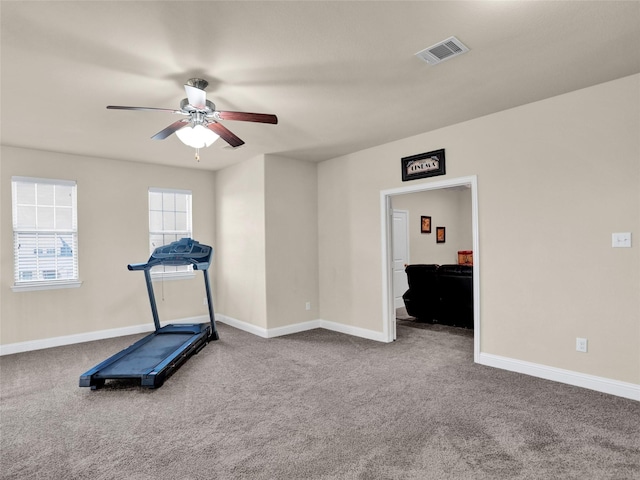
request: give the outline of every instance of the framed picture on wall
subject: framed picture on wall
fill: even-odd
[[[429,216],[421,216],[421,233],[425,233],[430,234],[431,232],[431,217]]]
[[[436,243],[445,243],[446,236],[445,233],[445,227],[436,227]]]
[[[401,158],[402,174],[402,181],[406,181],[411,180],[441,175],[445,175],[445,149],[423,153],[407,157]]]

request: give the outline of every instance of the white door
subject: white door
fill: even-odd
[[[402,296],[408,288],[408,283],[405,271],[405,267],[409,262],[408,211],[393,209],[392,239],[393,251],[393,281],[394,289],[395,309],[404,307],[404,302]]]

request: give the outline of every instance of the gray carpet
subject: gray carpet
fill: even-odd
[[[400,324],[396,343],[383,344],[320,329],[268,340],[220,324],[221,341],[212,343],[186,363],[161,389],[149,390],[118,381],[98,391],[77,387],[79,375],[141,336],[126,337],[0,357],[1,391],[1,479],[528,479],[640,479],[640,403],[634,401],[473,364],[473,336],[454,329],[413,328]]]

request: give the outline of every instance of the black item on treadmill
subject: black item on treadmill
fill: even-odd
[[[146,283],[155,327],[155,331],[81,375],[79,383],[80,387],[89,387],[93,390],[102,387],[107,379],[139,379],[142,386],[157,388],[183,363],[192,355],[199,352],[208,342],[220,339],[217,331],[208,275],[207,271],[210,265],[213,249],[190,238],[183,239],[155,249],[147,263],[130,264],[127,269],[144,271]],[[192,265],[193,269],[203,271],[210,322],[201,324],[169,324],[161,328],[150,273],[151,268],[158,265]]]

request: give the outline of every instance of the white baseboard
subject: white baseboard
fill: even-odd
[[[382,332],[378,332],[366,329],[341,324],[320,319],[304,322],[286,326],[267,329],[253,325],[225,315],[217,314],[216,319],[221,322],[247,332],[254,334],[263,338],[270,338],[321,328],[337,332],[381,342],[385,342],[385,338]]]
[[[320,328],[319,320],[314,320],[286,326],[269,329],[267,329],[221,314],[216,314],[216,320],[231,326],[233,327],[264,338],[272,338],[280,336],[287,335],[304,331]]]
[[[227,324],[228,325],[263,338],[268,338],[268,330],[262,327],[257,326],[222,314],[216,314],[216,321]]]
[[[0,356],[62,346],[123,336],[149,332],[154,330],[153,323],[104,330],[43,339],[3,345],[0,345]]]
[[[577,372],[514,359],[486,353],[480,353],[478,363],[483,365],[520,373],[557,382],[585,388],[596,391],[630,399],[640,401],[640,385],[624,382]]]
[[[154,330],[153,322],[137,325],[96,331],[37,340],[0,345],[0,356],[62,346],[130,335],[150,332]],[[162,326],[172,323],[202,323],[209,320],[209,316],[199,316],[165,322],[161,322]]]
[[[142,333],[147,333],[154,330],[153,323],[137,325],[96,331],[37,340],[0,345],[0,356],[74,344]],[[316,320],[272,329],[266,329],[220,314],[216,314],[216,321],[223,323],[264,338],[271,338],[323,327],[320,320]],[[161,325],[187,323],[201,323],[208,322],[210,318],[206,315],[193,317],[161,322]]]
[[[381,342],[388,343],[386,336],[383,332],[379,332],[367,329],[324,320],[319,320],[321,328],[358,337]]]

